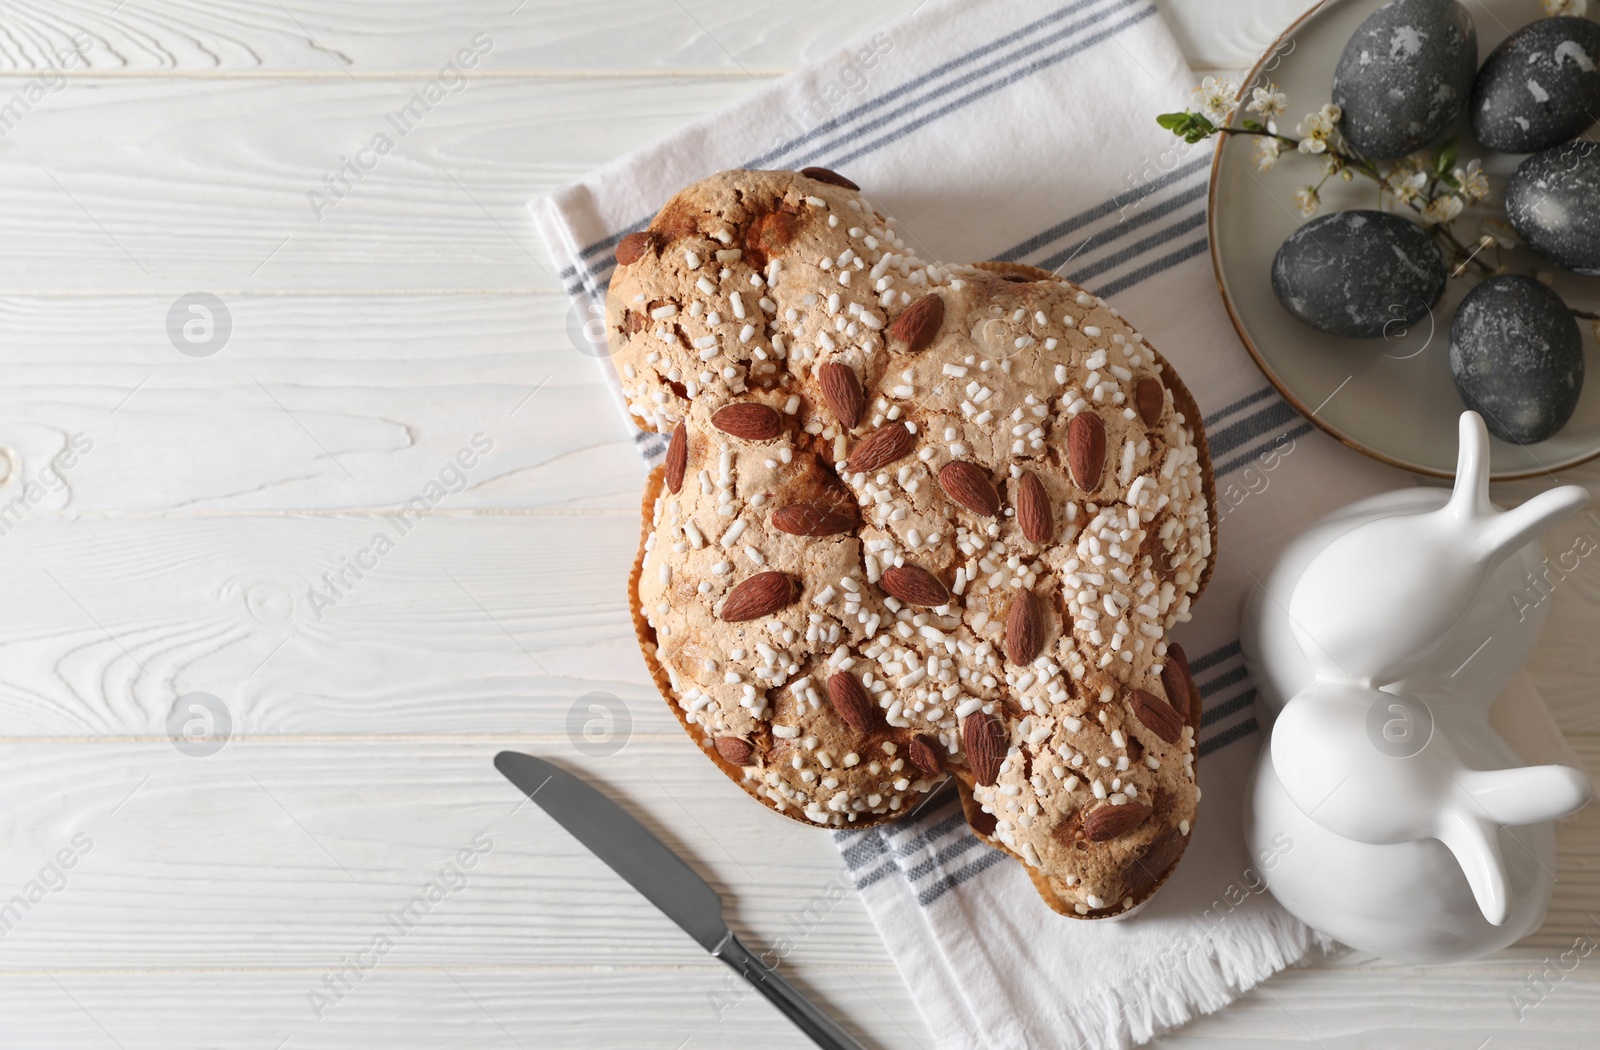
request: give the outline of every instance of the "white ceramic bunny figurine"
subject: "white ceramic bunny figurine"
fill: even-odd
[[[1293,542],[1246,604],[1241,642],[1258,690],[1258,716],[1271,738],[1259,757],[1246,807],[1246,833],[1254,856],[1275,858],[1265,877],[1272,893],[1301,920],[1348,945],[1406,962],[1442,962],[1476,957],[1507,946],[1541,923],[1554,879],[1554,820],[1580,808],[1590,797],[1589,777],[1570,766],[1524,766],[1489,723],[1489,708],[1524,664],[1547,609],[1516,602],[1529,577],[1543,578],[1540,532],[1589,501],[1585,489],[1563,485],[1504,513],[1490,502],[1488,437],[1480,416],[1469,411],[1461,416],[1459,456],[1454,491],[1415,487],[1359,501],[1319,521]]]

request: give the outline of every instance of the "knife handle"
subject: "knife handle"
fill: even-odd
[[[728,965],[759,991],[817,1045],[825,1050],[867,1050],[820,1009],[780,976],[775,968],[769,968],[730,932],[721,946],[711,954]]]

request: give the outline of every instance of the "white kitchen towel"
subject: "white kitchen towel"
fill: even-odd
[[[1210,145],[1187,146],[1156,126],[1156,114],[1185,107],[1195,80],[1151,0],[933,0],[905,19],[531,205],[582,318],[602,297],[619,237],[642,227],[676,190],[720,169],[825,166],[850,176],[924,258],[954,261],[1012,260],[1057,271],[1109,299],[1175,365],[1204,412],[1222,517],[1218,567],[1192,621],[1177,628],[1205,700],[1198,772],[1204,795],[1193,841],[1172,880],[1140,910],[1117,920],[1086,922],[1057,916],[1039,901],[1021,865],[975,840],[949,796],[891,827],[835,836],[856,883],[940,1048],[1124,1048],[1214,1009],[1320,946],[1319,938],[1262,892],[1262,873],[1274,859],[1247,856],[1240,823],[1243,788],[1261,739],[1237,639],[1240,603],[1282,545],[1309,520],[1348,501],[1415,480],[1343,448],[1303,418],[1268,385],[1243,348],[1222,310],[1207,253],[1205,214]],[[661,454],[664,438],[640,434],[646,459]]]

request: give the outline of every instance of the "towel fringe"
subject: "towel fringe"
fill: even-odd
[[[1073,1005],[1078,1024],[1069,1043],[1125,1048],[1141,1044],[1234,1002],[1241,994],[1281,970],[1306,963],[1313,952],[1325,953],[1336,948],[1335,942],[1302,923],[1270,901],[1246,921],[1226,924],[1212,931],[1170,967],[1165,977],[1141,986],[1103,987],[1087,1000],[1078,997]]]

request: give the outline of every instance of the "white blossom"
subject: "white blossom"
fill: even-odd
[[[1460,193],[1467,203],[1479,203],[1489,196],[1489,186],[1487,178],[1481,169],[1481,161],[1473,158],[1464,169],[1457,167],[1452,174],[1461,189]]]
[[[1255,88],[1252,93],[1252,101],[1246,106],[1247,110],[1258,114],[1264,119],[1270,119],[1285,114],[1288,97],[1269,82],[1267,86]]]
[[[1320,204],[1320,198],[1316,187],[1308,185],[1300,188],[1295,192],[1295,201],[1302,215],[1308,217],[1314,213]]]
[[[1398,201],[1403,204],[1409,204],[1418,199],[1421,195],[1428,182],[1428,174],[1420,171],[1414,171],[1407,174],[1398,174],[1401,169],[1397,169],[1397,174],[1391,175],[1390,182],[1391,190]]]
[[[1225,125],[1238,105],[1238,101],[1234,96],[1237,91],[1236,85],[1226,78],[1207,76],[1193,94],[1191,100],[1191,108],[1200,112],[1214,124],[1220,126]]]
[[[1341,115],[1339,108],[1330,104],[1323,107],[1318,112],[1307,114],[1300,122],[1297,130],[1301,138],[1298,148],[1300,152],[1308,154],[1321,154],[1328,149],[1328,141],[1333,133],[1335,123]]]
[[[1461,197],[1451,194],[1438,197],[1429,202],[1423,211],[1421,217],[1424,222],[1430,224],[1441,224],[1450,222],[1460,214],[1464,206]]]
[[[1587,0],[1541,0],[1541,5],[1546,15],[1550,17],[1568,16],[1577,17],[1584,17],[1587,9]]]
[[[1282,150],[1282,144],[1279,139],[1272,137],[1262,137],[1257,139],[1256,152],[1256,162],[1258,170],[1264,171],[1269,169],[1274,165]]]

